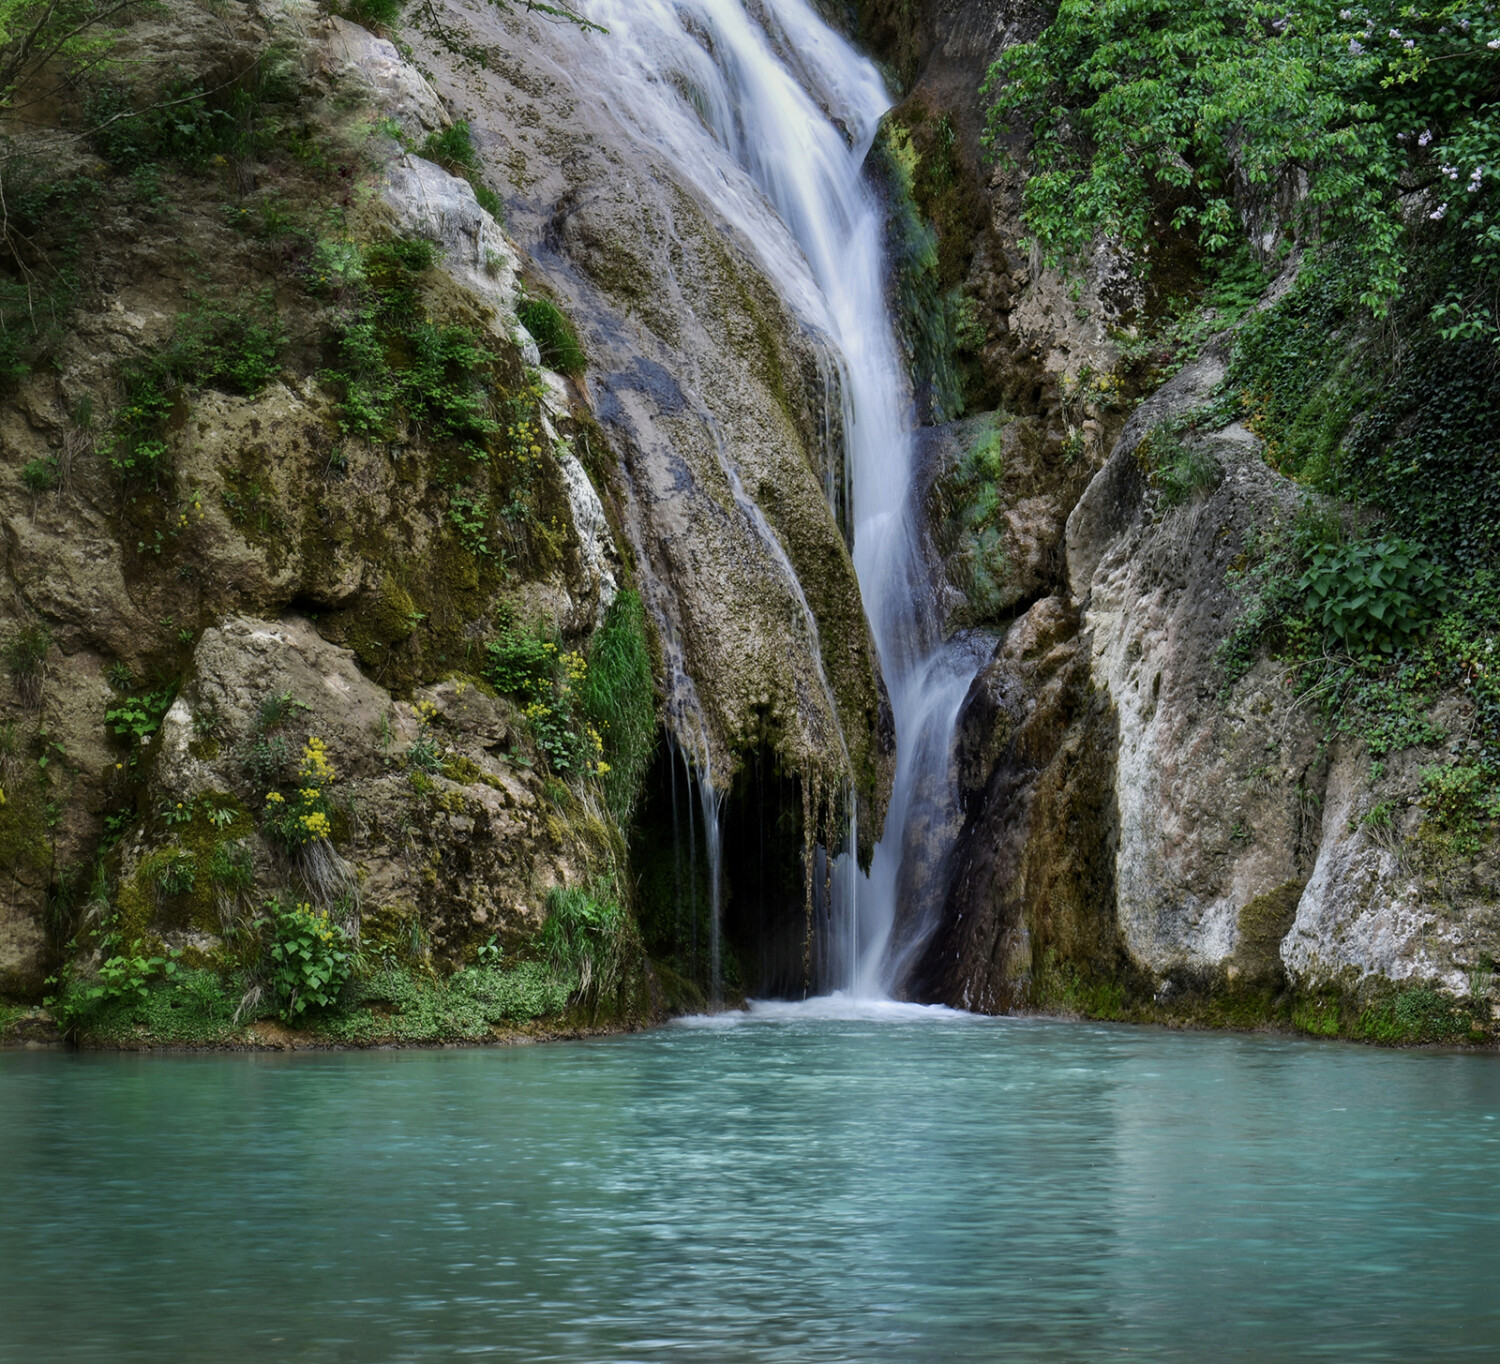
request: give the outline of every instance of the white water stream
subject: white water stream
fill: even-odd
[[[873,65],[800,0],[591,0],[586,12],[611,32],[590,46],[602,67],[598,95],[629,134],[659,149],[753,245],[786,299],[810,325],[830,339],[840,372],[852,512],[854,563],[891,699],[897,739],[897,769],[885,830],[867,876],[858,873],[847,850],[834,869],[834,975],[818,984],[859,996],[885,996],[896,985],[925,938],[924,924],[937,910],[901,916],[902,932],[895,937],[906,831],[929,821],[923,802],[942,799],[949,787],[948,762],[957,711],[977,666],[968,651],[943,644],[912,504],[914,453],[910,385],[888,307],[883,206],[865,176],[864,163],[890,99]]]

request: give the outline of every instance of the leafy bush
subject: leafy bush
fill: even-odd
[[[607,775],[610,766],[603,761],[603,738],[592,722],[578,714],[580,691],[586,687],[589,669],[587,660],[578,652],[559,653],[556,644],[531,634],[520,634],[507,622],[496,639],[488,645],[490,679],[499,691],[526,701],[524,712],[533,737],[552,771],[564,775]]]
[[[219,157],[240,161],[255,158],[285,143],[287,116],[300,93],[299,51],[291,44],[277,43],[260,50],[233,79],[217,81],[210,87],[191,79],[175,78],[157,86],[132,87],[110,80],[95,86],[88,97],[85,110],[95,151],[119,170],[134,171],[172,160],[191,170],[201,170]]]
[[[175,696],[175,686],[157,689],[142,696],[128,697],[105,712],[105,722],[117,736],[128,739],[133,747],[149,741],[159,729],[163,718]]]
[[[353,956],[346,933],[323,912],[303,902],[288,908],[273,900],[268,906],[272,939],[268,949],[271,984],[282,1019],[291,1022],[310,1008],[323,1009],[335,1004],[353,969]]]
[[[340,390],[339,424],[346,434],[372,438],[389,435],[401,413],[433,440],[453,442],[475,459],[486,459],[503,428],[494,415],[496,355],[484,346],[478,334],[460,327],[435,325],[425,318],[418,277],[436,262],[436,249],[426,241],[397,239],[365,247],[349,242],[323,242],[315,250],[306,280],[310,289],[342,305],[334,340],[336,363],[321,376]]]
[[[1224,249],[1240,238],[1242,206],[1264,222],[1274,218],[1300,241],[1341,239],[1359,259],[1360,301],[1382,314],[1401,292],[1413,243],[1423,236],[1452,241],[1457,268],[1436,310],[1451,336],[1500,337],[1490,297],[1500,270],[1500,235],[1493,231],[1497,184],[1492,168],[1500,120],[1493,94],[1497,21],[1481,0],[1417,9],[1396,0],[1349,8],[1324,0],[1290,11],[1270,5],[1146,0],[1101,5],[1089,0],[1062,0],[1051,23],[1034,41],[1007,49],[991,69],[988,87],[996,92],[988,135],[1003,138],[1014,120],[1034,131],[1033,170],[1024,189],[1025,217],[1050,257],[1081,256],[1101,237],[1143,246],[1160,204],[1210,252]],[[1412,185],[1430,187],[1413,216]]]
[[[1420,545],[1392,538],[1315,549],[1297,587],[1306,594],[1311,616],[1346,649],[1354,653],[1376,650],[1389,654],[1409,642],[1413,635],[1432,622],[1449,597],[1442,571]]]
[[[629,820],[656,745],[656,722],[651,652],[646,633],[645,613],[639,594],[632,589],[618,592],[590,646],[587,672],[579,690],[581,710],[602,738],[604,760],[598,764],[609,806],[622,826]]]
[[[67,1022],[75,1024],[100,1006],[116,1001],[125,1001],[133,1005],[144,1003],[149,995],[151,983],[159,979],[170,979],[178,970],[177,959],[182,955],[179,949],[148,955],[150,949],[137,941],[103,960],[92,983],[79,985],[76,989],[64,989],[56,1002]]]
[[[530,699],[549,689],[557,667],[557,645],[534,634],[518,632],[509,621],[500,626],[498,636],[486,646],[489,657],[488,674],[497,690],[503,693]]]
[[[517,314],[521,322],[536,341],[544,363],[548,367],[563,374],[580,375],[585,371],[587,360],[571,323],[553,303],[545,299],[525,300],[517,306]]]

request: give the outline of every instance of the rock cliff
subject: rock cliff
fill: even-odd
[[[926,432],[925,489],[934,571],[952,627],[992,630],[999,640],[966,699],[952,758],[960,827],[948,857],[942,922],[905,987],[914,996],[992,1012],[1031,1008],[1215,1024],[1290,1023],[1309,1031],[1399,1040],[1483,1038],[1490,1029],[1489,970],[1498,950],[1493,826],[1442,803],[1444,772],[1470,773],[1487,726],[1461,654],[1429,653],[1431,683],[1387,682],[1379,700],[1346,701],[1356,673],[1324,668],[1315,684],[1301,653],[1258,624],[1270,589],[1294,598],[1297,572],[1281,546],[1331,517],[1351,526],[1370,513],[1323,499],[1275,468],[1282,454],[1238,420],[1246,363],[1230,332],[1153,394],[1150,353],[1159,305],[1102,248],[1069,288],[1022,251],[1017,193],[1027,145],[1017,137],[1009,164],[990,162],[979,148],[983,72],[1007,45],[1034,36],[1046,18],[1027,7],[965,3],[861,8],[862,22],[908,91],[891,118],[909,145],[907,176],[937,244],[938,273],[973,330],[948,338],[967,415]],[[1181,242],[1162,232],[1154,289],[1180,286],[1192,263]],[[1296,260],[1265,296],[1260,312],[1295,307]],[[1325,349],[1354,356],[1357,333],[1345,324],[1324,334]]]

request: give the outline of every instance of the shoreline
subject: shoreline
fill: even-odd
[[[137,1054],[344,1052],[387,1050],[446,1050],[528,1046],[645,1032],[694,1014],[682,1012],[612,1023],[539,1023],[511,1029],[497,1029],[488,1037],[414,1039],[391,1036],[360,1041],[323,1037],[314,1032],[291,1028],[273,1020],[261,1020],[247,1027],[245,1036],[235,1040],[171,1041],[141,1038],[137,1044],[100,1039],[69,1039],[44,1010],[38,1007],[0,1030],[0,1051],[56,1051]],[[994,1017],[1154,1028],[1177,1033],[1263,1035],[1393,1050],[1464,1053],[1500,1053],[1500,1039],[1396,1041],[1377,1037],[1319,1033],[1269,1021],[1251,1025],[1206,1025],[1200,1022],[1165,1019],[1096,1017],[1074,1012],[1040,1009],[1016,1011]],[[745,1006],[716,1012],[746,1012]]]

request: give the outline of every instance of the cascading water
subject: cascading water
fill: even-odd
[[[912,500],[914,452],[909,385],[888,307],[883,206],[864,175],[865,160],[890,101],[875,68],[800,0],[759,0],[751,10],[740,0],[593,0],[586,12],[611,32],[593,49],[601,64],[600,97],[630,134],[668,152],[673,163],[754,246],[782,293],[810,326],[831,341],[827,387],[841,392],[845,446],[851,489],[829,487],[835,512],[851,507],[854,562],[890,695],[897,737],[897,766],[885,831],[866,878],[853,867],[852,844],[828,871],[828,903],[839,913],[824,956],[838,965],[820,983],[860,994],[884,994],[900,981],[908,959],[926,936],[921,916],[906,915],[897,934],[897,906],[909,838],[921,838],[943,804],[956,714],[977,666],[972,654],[943,642]]]

